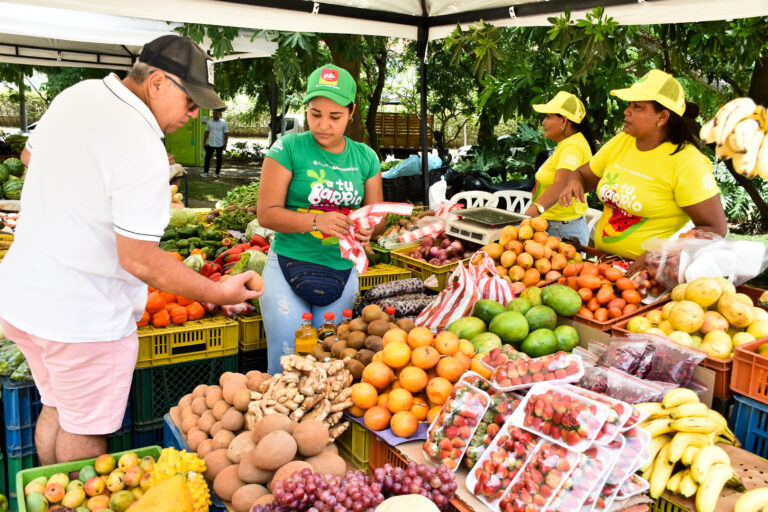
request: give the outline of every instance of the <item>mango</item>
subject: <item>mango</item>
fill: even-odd
[[[107,479],[106,486],[110,492],[115,493],[124,489],[125,487],[125,473],[120,470],[113,470],[109,475]]]
[[[544,288],[541,293],[541,298],[543,303],[553,309],[557,314],[568,317],[572,317],[578,312],[582,305],[582,300],[580,295],[570,287],[564,285],[557,284],[551,285]]]
[[[124,478],[125,486],[129,488],[134,488],[138,486],[141,478],[144,472],[142,470],[139,466],[136,466],[131,468],[125,473]]]
[[[669,333],[668,337],[673,341],[681,345],[688,346],[693,346],[692,336],[688,333],[681,331],[674,331]]]
[[[87,496],[82,488],[76,488],[66,492],[61,502],[62,505],[67,507],[76,508],[84,504]]]
[[[60,483],[65,489],[69,485],[70,479],[68,475],[64,473],[57,473],[53,475],[48,479],[48,484],[55,483]]]
[[[704,314],[704,319],[700,331],[705,334],[715,330],[727,331],[730,326],[727,320],[723,315],[716,311],[706,311]]]
[[[119,469],[124,473],[131,468],[139,465],[139,460],[137,454],[133,452],[129,452],[122,455],[119,459],[117,464]]]
[[[97,476],[90,479],[86,482],[84,486],[84,490],[88,496],[93,497],[102,494],[106,487],[104,480]]]
[[[48,512],[49,504],[43,494],[35,491],[26,496],[26,509],[30,512]]]
[[[115,469],[116,465],[116,460],[112,455],[108,454],[103,454],[96,458],[94,462],[94,466],[96,470],[99,474],[109,474]]]
[[[717,304],[718,311],[727,319],[731,326],[742,328],[748,327],[754,321],[754,312],[752,304],[747,305],[744,301],[737,296],[741,294],[735,294],[723,293]]]
[[[709,355],[716,358],[725,359],[729,358],[733,348],[733,344],[728,334],[722,331],[713,331],[705,335],[699,348],[705,351]]]
[[[695,279],[687,284],[685,288],[685,299],[696,303],[704,309],[717,302],[721,295],[723,290],[719,282],[714,278],[709,278],[705,277]]]
[[[113,511],[118,512],[123,512],[136,500],[136,496],[130,491],[126,490],[121,490],[111,495],[109,501],[109,506]]]
[[[747,332],[739,332],[734,335],[732,339],[733,344],[735,347],[749,343],[756,339],[753,335]]]
[[[750,324],[746,331],[748,333],[754,337],[754,339],[758,339],[768,337],[768,320],[756,320]]]
[[[652,327],[651,323],[646,317],[640,316],[632,317],[627,324],[627,330],[637,333],[643,333]]]

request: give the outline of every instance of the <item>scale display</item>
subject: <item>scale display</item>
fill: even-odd
[[[460,220],[450,221],[446,227],[446,233],[454,237],[484,245],[499,240],[501,231],[504,226],[518,224],[528,216],[507,211],[501,209],[484,207],[452,211],[452,213],[460,217]]]

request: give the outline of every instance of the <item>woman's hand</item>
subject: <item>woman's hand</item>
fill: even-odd
[[[374,231],[373,227],[369,228],[365,228],[359,227],[356,233],[356,239],[363,244],[370,242],[371,237]]]
[[[559,202],[561,206],[565,207],[572,206],[574,198],[582,203],[586,203],[583,185],[580,179],[569,179],[569,180],[564,187],[559,196]]]
[[[350,229],[355,223],[345,215],[338,212],[325,212],[327,213],[316,214],[316,218],[315,223],[319,232],[325,234],[341,238],[348,234]]]
[[[538,209],[533,204],[523,213],[526,215],[530,217],[535,217],[539,215]]]

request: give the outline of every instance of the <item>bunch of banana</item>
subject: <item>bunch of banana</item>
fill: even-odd
[[[661,403],[641,403],[634,406],[648,414],[648,418],[640,425],[651,434],[652,440],[649,446],[650,462],[640,469],[643,478],[647,479],[650,485],[650,496],[656,500],[665,490],[688,497],[696,495],[697,512],[714,512],[722,488],[726,485],[738,488],[743,488],[740,480],[732,468],[728,454],[714,443],[721,442],[732,444],[738,443],[723,417],[700,402],[697,395],[691,390],[680,388],[668,392]]]
[[[745,493],[740,497],[735,506],[734,512],[768,512],[768,487],[753,489]]]
[[[738,98],[723,105],[714,118],[703,125],[700,131],[700,138],[707,144],[716,143],[716,152],[721,161],[732,157],[734,170],[739,173],[748,177],[760,176],[768,181],[768,112],[764,107],[757,105],[751,98]]]

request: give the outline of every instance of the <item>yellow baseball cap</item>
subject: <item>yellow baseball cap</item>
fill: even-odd
[[[539,113],[552,114],[558,114],[577,124],[583,120],[586,114],[585,108],[581,100],[573,94],[565,91],[559,91],[555,97],[545,104],[534,104],[533,109]]]
[[[686,108],[685,94],[682,86],[673,76],[663,71],[657,69],[653,69],[647,73],[630,87],[622,89],[611,90],[610,94],[626,101],[656,101],[665,107],[678,115],[683,116]]]

